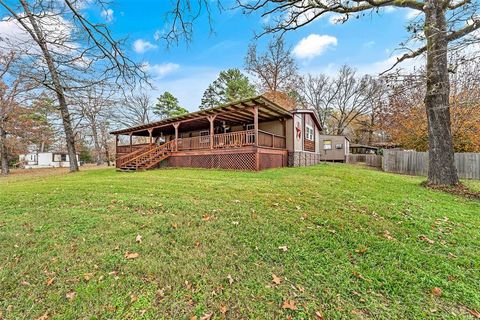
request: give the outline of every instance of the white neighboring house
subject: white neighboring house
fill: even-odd
[[[29,152],[31,153],[23,154],[19,155],[19,161],[25,163],[24,167],[27,169],[39,168],[62,167],[69,167],[69,157],[67,153],[63,152]],[[77,153],[77,161],[79,161],[79,156]]]

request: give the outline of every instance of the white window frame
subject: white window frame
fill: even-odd
[[[310,125],[306,124],[305,128],[305,139],[311,141],[315,141],[314,134],[314,127]]]
[[[332,140],[323,140],[323,149],[326,150],[331,150],[332,148]],[[325,143],[328,142],[329,142],[329,144]]]
[[[341,150],[343,148],[343,144],[342,143],[338,143],[336,144],[335,145],[335,149]]]

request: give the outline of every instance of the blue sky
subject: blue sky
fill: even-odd
[[[218,75],[220,71],[229,68],[243,68],[244,58],[249,44],[253,39],[255,32],[261,32],[264,21],[259,14],[243,15],[240,10],[213,11],[213,25],[214,33],[211,33],[205,16],[201,17],[194,27],[193,41],[188,44],[182,42],[167,49],[164,42],[156,40],[155,34],[166,28],[165,15],[169,8],[170,0],[120,0],[111,2],[107,8],[90,7],[86,9],[89,16],[107,23],[116,38],[127,38],[127,51],[133,60],[148,63],[155,87],[151,94],[154,99],[164,91],[169,91],[178,97],[182,106],[192,111],[197,109],[204,90]],[[377,74],[392,65],[399,43],[407,38],[405,27],[414,12],[409,9],[394,9],[384,11],[379,14],[369,13],[363,18],[350,20],[344,24],[334,24],[330,16],[326,16],[305,27],[287,34],[285,38],[288,45],[293,48],[294,56],[299,65],[301,73],[323,73],[334,74],[341,65],[348,64],[358,69],[359,73]],[[260,48],[269,41],[271,37],[265,36],[257,41]]]

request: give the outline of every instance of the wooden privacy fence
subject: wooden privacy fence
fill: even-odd
[[[393,151],[385,150],[383,158],[383,170],[386,172],[392,172],[412,175],[427,176],[428,174],[428,152],[402,151]],[[463,179],[480,179],[480,153],[455,153],[455,164],[459,177]]]
[[[364,163],[368,166],[379,168],[382,168],[382,157],[381,155],[369,154],[350,154],[348,155],[347,156],[347,162],[350,163]]]

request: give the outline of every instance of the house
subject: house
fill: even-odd
[[[26,154],[19,155],[19,162],[23,162],[25,168],[29,169],[38,168],[61,167],[69,167],[69,155],[64,152],[43,152],[31,151]],[[79,161],[79,156],[77,153],[77,161]]]
[[[265,95],[255,97],[147,124],[110,132],[116,136],[116,168],[125,171],[163,167],[185,167],[216,168],[242,170],[259,170],[278,167],[314,165],[320,161],[320,138],[321,128],[316,114],[311,110],[297,109],[293,106],[281,105]],[[121,135],[129,137],[126,144],[119,144]],[[134,143],[132,139],[141,140],[140,143]]]
[[[349,139],[345,136],[339,135],[320,135],[320,157],[322,161],[345,162],[350,149],[350,143]]]
[[[352,144],[350,147],[350,153],[353,154],[375,154],[378,152],[378,148],[376,147],[366,145],[356,144]]]

